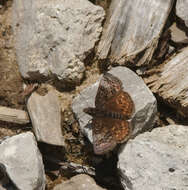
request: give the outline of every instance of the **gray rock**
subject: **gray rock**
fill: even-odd
[[[146,0],[112,0],[109,11],[107,17],[104,29],[98,48],[98,54],[100,59],[104,59],[109,58],[111,62],[121,64],[125,64],[128,62],[137,65],[148,64],[151,59],[154,52],[157,46],[160,35],[165,24],[171,9],[173,5],[173,1],[169,0],[154,0],[150,1]],[[133,60],[136,58],[137,62]]]
[[[81,175],[77,175],[71,178],[71,179],[56,186],[55,186],[53,190],[105,190],[105,189],[98,186],[94,180],[94,178],[93,180],[90,176],[83,174],[79,174]]]
[[[94,47],[95,43],[99,40],[99,36],[102,30],[101,23],[104,18],[104,11],[101,7],[93,5],[92,3],[86,0],[76,0],[72,1],[68,0],[37,0],[39,1],[31,0],[23,1],[15,0],[13,4],[13,25],[16,42],[15,46],[16,50],[19,67],[22,76],[26,78],[37,79],[43,76],[55,75],[59,79],[65,82],[75,83],[79,83],[83,76],[85,68],[83,62],[87,55],[91,52]]]
[[[133,100],[135,105],[135,113],[131,121],[132,124],[134,129],[132,136],[142,131],[143,130],[147,130],[152,127],[155,121],[155,118],[157,110],[156,100],[152,93],[149,89],[144,83],[142,79],[135,74],[134,72],[129,69],[125,67],[119,67],[121,66],[113,68],[110,72],[110,73],[117,77],[122,81],[124,90],[125,91],[129,93]],[[92,132],[91,127],[88,126],[88,124],[91,120],[93,118],[83,112],[83,109],[87,107],[94,107],[95,105],[95,97],[98,89],[99,81],[99,79],[97,82],[86,89],[80,93],[80,95],[76,97],[73,101],[72,108],[78,119],[80,126],[80,127],[83,132],[89,139],[92,143]]]
[[[170,27],[171,35],[171,40],[177,43],[184,43],[188,44],[188,38],[185,33],[186,32],[182,30],[177,27],[175,23]]]
[[[7,175],[14,184],[19,190],[33,190],[35,189],[40,190],[44,190],[45,188],[45,177],[44,168],[41,155],[38,149],[36,141],[34,135],[30,132],[26,132],[28,133],[24,133],[17,135],[13,136],[3,141],[0,145],[0,162],[1,168],[3,167],[6,172]]]
[[[188,162],[188,126],[169,125],[169,126],[154,129],[152,132],[147,132],[143,134],[138,135],[135,139],[129,141],[119,154],[119,158],[118,167],[120,171],[122,184],[129,190],[144,190],[148,189],[157,190],[186,190],[188,186],[188,170],[187,166]]]
[[[186,26],[188,27],[188,1],[186,0],[177,0],[176,7],[176,12],[177,16],[181,18],[183,20],[184,20]]]
[[[61,109],[59,100],[57,96],[53,90],[50,90],[46,95],[42,96],[36,93],[36,92],[32,93],[32,94],[28,100],[27,104],[27,108],[31,119],[35,134],[38,141],[44,142],[50,144],[56,145],[60,145],[60,146],[64,145],[64,141],[61,130]]]

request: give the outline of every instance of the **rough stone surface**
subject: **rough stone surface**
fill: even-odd
[[[186,0],[177,0],[176,7],[176,12],[177,16],[181,18],[183,20],[184,20],[186,26],[188,27],[188,1]]]
[[[34,135],[30,132],[26,132],[28,133],[23,133],[6,139],[6,140],[2,141],[0,145],[0,165],[2,169],[3,167],[7,175],[19,190],[35,190],[33,189],[41,190],[45,190],[45,177],[44,168],[41,155],[38,149],[36,141]]]
[[[76,0],[72,1],[68,0],[37,0],[39,1],[31,0],[23,1],[15,0],[13,4],[13,26],[16,42],[16,50],[18,63],[22,76],[26,78],[37,79],[43,76],[55,75],[59,79],[66,82],[75,83],[79,83],[83,76],[85,68],[83,62],[87,55],[91,52],[94,47],[95,43],[99,40],[99,36],[102,30],[101,23],[104,18],[104,11],[101,7],[93,5],[92,3],[86,0]]]
[[[183,116],[183,117],[187,117],[188,111],[188,88],[187,84],[188,78],[188,47],[186,47],[173,57],[172,57],[167,61],[163,64],[160,67],[156,72],[157,72],[157,74],[152,76],[146,80],[146,82],[153,92],[157,94],[167,103],[172,107],[176,108],[177,112]]]
[[[133,62],[131,63],[139,65],[148,63],[151,59],[154,51],[156,49],[161,32],[170,12],[171,8],[174,2],[170,0],[163,1],[165,0],[113,0],[111,4],[109,13],[107,17],[101,41],[100,41],[98,49],[98,54],[100,59],[105,59],[109,57],[111,61],[119,64],[123,64],[126,62]],[[139,59],[135,62],[134,60],[139,53]]]
[[[175,23],[170,27],[171,35],[171,40],[176,43],[184,43],[188,44],[188,37],[187,37],[185,32],[177,27]]]
[[[148,189],[157,190],[186,190],[188,186],[188,175],[187,177],[188,170],[187,166],[188,162],[188,126],[169,125],[169,126],[154,129],[152,132],[147,132],[143,134],[138,135],[135,139],[129,141],[124,148],[120,151],[119,158],[118,167],[120,171],[122,184],[129,190],[144,190]]]
[[[58,145],[64,145],[64,141],[61,130],[61,111],[59,99],[53,90],[50,90],[46,95],[42,96],[34,92],[30,97],[27,104],[28,111],[31,119],[35,134],[38,141],[44,142],[49,144]]]
[[[55,187],[53,190],[105,190],[105,189],[98,186],[94,180],[94,178],[93,180],[90,176],[83,174],[78,175],[73,177],[68,181],[62,183],[56,186]]]
[[[124,90],[125,91],[129,93],[133,100],[135,105],[135,113],[131,121],[132,124],[134,129],[133,134],[133,136],[137,133],[147,129],[151,128],[155,121],[155,118],[157,110],[156,100],[152,93],[149,89],[144,83],[142,79],[135,74],[134,72],[129,69],[125,67],[116,67],[111,70],[110,73],[117,77],[122,81]],[[90,140],[92,143],[92,133],[91,126],[87,124],[91,121],[92,117],[91,117],[83,112],[83,109],[87,107],[94,107],[95,105],[95,97],[98,89],[99,81],[99,79],[97,82],[86,89],[80,93],[80,95],[76,97],[73,101],[72,108],[78,119],[81,129],[83,132]]]

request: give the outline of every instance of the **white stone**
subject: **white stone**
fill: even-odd
[[[26,132],[28,133],[24,133],[17,135],[13,136],[1,142],[0,147],[0,163],[1,167],[3,166],[5,172],[10,179],[19,190],[35,190],[33,189],[41,190],[45,190],[45,175],[42,157],[39,150],[34,136],[31,132]]]
[[[119,154],[119,159],[118,166],[120,173],[121,177],[121,181],[126,190],[144,190],[148,189],[157,190],[170,190],[174,189],[179,190],[186,190],[188,186],[188,175],[187,177],[188,170],[187,166],[188,162],[188,126],[169,125],[169,126],[153,129],[152,132],[147,132],[139,135],[134,139],[129,141],[126,146],[122,148]]]
[[[68,0],[29,0],[25,1],[15,0],[13,3],[13,27],[15,36],[16,44],[15,44],[18,62],[20,71],[23,77],[32,79],[41,78],[44,76],[49,76],[54,75],[63,82],[67,82],[75,84],[79,83],[83,76],[85,71],[84,60],[93,49],[96,43],[99,39],[100,34],[102,30],[101,24],[104,17],[104,11],[102,7],[96,6],[87,0],[76,0],[72,1]]]
[[[135,113],[131,121],[134,130],[132,136],[142,131],[142,130],[146,130],[151,129],[155,121],[157,109],[156,100],[152,93],[149,89],[144,83],[142,79],[129,69],[125,67],[119,67],[121,66],[113,68],[110,72],[110,73],[119,78],[122,82],[124,91],[128,92],[133,100],[135,105]],[[89,139],[92,143],[92,127],[88,124],[91,120],[93,118],[83,112],[83,109],[89,107],[95,107],[95,97],[98,89],[99,81],[99,79],[96,83],[90,86],[81,92],[79,96],[76,97],[73,101],[72,108],[75,114],[78,119],[80,126],[80,127],[83,132]]]

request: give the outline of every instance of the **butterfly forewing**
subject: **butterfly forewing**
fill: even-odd
[[[106,102],[104,104],[103,108],[106,110],[111,110],[109,111],[113,112],[123,115],[125,119],[127,119],[131,118],[131,117],[133,113],[135,108],[134,109],[134,104],[129,94],[123,91],[121,91],[121,92],[111,98]]]
[[[96,108],[101,108],[105,103],[108,100],[118,93],[122,88],[122,84],[120,80],[116,77],[109,73],[106,73],[101,80],[98,89],[97,94],[95,100],[95,104]]]

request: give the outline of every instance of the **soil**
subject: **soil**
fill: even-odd
[[[18,67],[16,63],[16,57],[14,48],[14,44],[13,33],[11,25],[11,6],[12,2],[11,1],[7,1],[5,5],[4,3],[0,9],[0,87],[1,85],[0,92],[0,104],[1,106],[5,106],[13,108],[22,109],[25,107],[23,99],[21,99],[20,94],[22,92],[23,88],[23,81],[19,73]],[[0,138],[7,136],[11,136],[16,134],[20,132],[19,128],[21,127],[16,125],[0,122]]]

